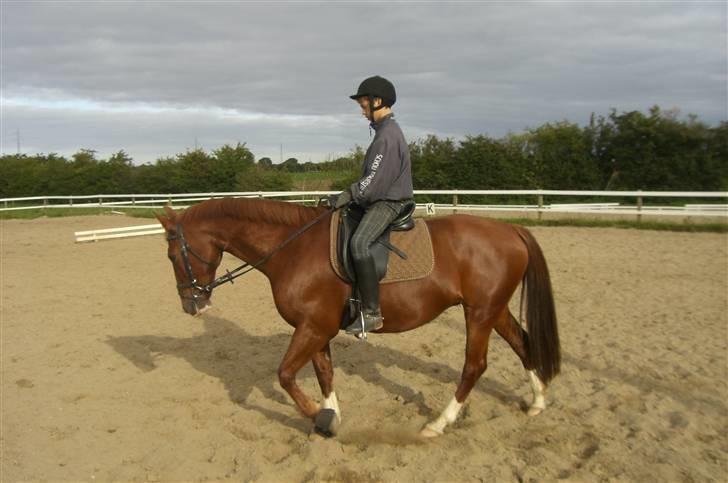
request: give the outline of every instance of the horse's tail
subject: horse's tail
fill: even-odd
[[[546,384],[560,372],[561,355],[554,301],[548,268],[541,249],[539,245],[529,230],[521,226],[516,226],[516,231],[525,243],[529,258],[527,268],[523,278],[526,296],[526,312],[528,336],[528,359],[541,381]]]

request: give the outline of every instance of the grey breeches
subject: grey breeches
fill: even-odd
[[[397,217],[403,206],[403,202],[382,201],[378,201],[368,208],[350,241],[350,249],[352,257],[356,260],[361,260],[369,257],[369,248],[384,231],[393,220]]]

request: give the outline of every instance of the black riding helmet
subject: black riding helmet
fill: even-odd
[[[370,119],[373,123],[374,111],[385,107],[391,107],[396,101],[396,94],[394,86],[390,81],[380,76],[373,76],[362,81],[356,94],[350,96],[351,99],[356,100],[362,97],[367,97],[369,101],[370,111]],[[382,99],[382,104],[375,108],[373,100],[378,97]]]

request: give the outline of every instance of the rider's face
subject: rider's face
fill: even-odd
[[[360,97],[362,98],[357,99],[357,101],[361,109],[361,112],[362,116],[368,119],[370,118],[369,113],[369,103],[368,98],[364,97]]]

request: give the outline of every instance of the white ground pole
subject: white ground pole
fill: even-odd
[[[77,243],[112,239],[125,238],[139,236],[162,234],[166,232],[162,226],[158,224],[132,226],[106,229],[101,229],[73,232]]]

